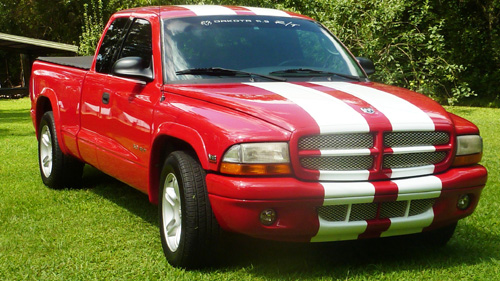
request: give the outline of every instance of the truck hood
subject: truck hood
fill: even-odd
[[[423,95],[401,88],[370,82],[319,82],[315,83],[303,82],[292,83],[284,82],[261,82],[257,83],[219,84],[187,85],[165,85],[165,91],[201,100],[229,108],[266,121],[291,132],[300,131],[307,133],[365,132],[378,130],[389,131],[433,131],[440,127],[449,127],[452,123],[449,115],[438,103]]]

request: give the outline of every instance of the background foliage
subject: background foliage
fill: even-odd
[[[258,6],[289,10],[310,16],[323,23],[347,45],[356,56],[364,56],[374,60],[377,70],[373,80],[409,88],[430,96],[442,103],[490,106],[500,106],[500,0],[465,0],[455,1],[433,0],[278,0],[134,0],[20,0],[16,2],[9,0],[0,0],[0,32],[4,32],[80,45],[80,54],[93,54],[96,43],[109,16],[115,11],[136,6],[186,4],[216,4]]]

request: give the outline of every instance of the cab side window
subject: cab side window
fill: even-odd
[[[152,35],[151,24],[147,20],[141,19],[135,19],[126,38],[121,51],[119,58],[128,57],[141,57],[143,60],[145,66],[151,67],[152,55]]]
[[[111,68],[115,60],[116,52],[120,46],[120,43],[123,39],[124,34],[125,36],[125,31],[130,21],[130,18],[117,18],[109,27],[107,31],[100,47],[99,52],[96,59],[96,71],[102,73],[110,73]]]

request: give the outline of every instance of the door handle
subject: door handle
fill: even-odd
[[[110,95],[109,93],[105,92],[104,92],[102,96],[102,101],[104,104],[108,104],[109,103]]]

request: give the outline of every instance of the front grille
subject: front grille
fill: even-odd
[[[310,150],[333,149],[354,149],[369,148],[373,147],[373,135],[365,133],[356,133],[354,134],[340,134],[320,135],[304,137],[299,140],[299,146],[298,144],[300,150]]]
[[[313,170],[336,171],[368,170],[372,168],[373,164],[373,158],[369,155],[364,155],[360,156],[344,156],[322,157],[305,157],[300,160],[301,164],[304,168]]]
[[[407,147],[416,146],[437,145],[441,145],[449,143],[449,134],[445,132],[391,132],[384,134],[384,145],[387,147]]]
[[[414,216],[423,213],[429,209],[434,205],[435,201],[435,199],[424,199],[422,200],[414,200],[410,206],[409,212],[408,216]]]
[[[404,216],[406,212],[409,201],[395,201],[393,202],[385,202],[380,204],[380,218],[387,218],[404,217]]]
[[[359,133],[331,134],[306,136],[298,139],[299,162],[306,175],[310,171],[323,171],[324,176],[329,173],[333,175],[326,180],[336,180],[333,173],[340,172],[352,172],[353,177],[358,173],[357,181],[362,173],[369,172],[373,179],[384,179],[385,175],[391,174],[391,170],[400,169],[406,169],[403,173],[398,173],[397,176],[407,176],[428,174],[430,170],[425,166],[438,165],[444,167],[451,154],[450,133],[442,131],[428,132],[381,132]],[[407,169],[422,167],[421,171]],[[350,180],[344,176],[343,180]]]
[[[372,220],[376,218],[378,204],[368,203],[364,203],[366,204],[355,204],[351,205],[351,212],[349,217],[349,221],[355,221]]]
[[[447,155],[447,153],[443,151],[438,152],[418,153],[401,154],[397,154],[387,155],[384,157],[383,168],[386,169],[407,168],[419,166],[422,166],[439,163],[445,159]]]
[[[318,215],[321,219],[332,222],[345,222],[362,221],[380,219],[388,219],[395,218],[416,216],[424,213],[431,209],[435,202],[435,199],[420,199],[416,200],[373,203],[347,204],[343,205],[336,205],[322,206],[318,208]]]

